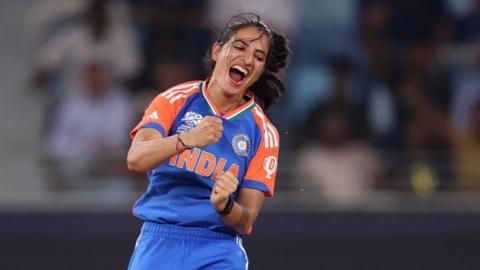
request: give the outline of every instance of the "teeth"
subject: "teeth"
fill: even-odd
[[[235,65],[231,68],[234,68],[241,72],[241,74],[242,72],[244,76],[247,76],[248,75],[248,71],[240,66],[239,65]]]

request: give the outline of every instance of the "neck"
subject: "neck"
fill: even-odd
[[[220,113],[226,113],[235,109],[239,107],[245,103],[244,97],[244,93],[237,95],[229,95],[224,92],[218,85],[215,80],[211,80],[206,87],[205,91],[206,91],[217,107]]]

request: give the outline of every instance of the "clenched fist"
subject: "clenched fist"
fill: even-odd
[[[219,174],[215,182],[210,198],[211,203],[217,211],[222,211],[225,207],[228,201],[229,196],[236,191],[239,183],[238,180],[233,173],[229,171],[226,171]]]
[[[189,131],[182,134],[182,140],[190,147],[201,147],[210,145],[218,142],[222,136],[223,128],[222,121],[220,118],[212,116],[205,116],[198,125]]]

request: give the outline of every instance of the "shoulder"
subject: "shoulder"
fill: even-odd
[[[179,84],[169,88],[159,94],[155,97],[154,102],[167,102],[170,104],[183,103],[190,97],[194,94],[200,92],[200,84],[204,81],[198,80],[194,81],[191,81]]]
[[[263,110],[259,105],[255,105],[255,106],[252,110],[256,124],[260,130],[266,147],[278,147],[279,145],[279,135],[278,131],[266,115]]]

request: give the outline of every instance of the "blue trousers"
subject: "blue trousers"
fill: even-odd
[[[241,238],[231,235],[212,231],[205,228],[195,228],[146,222],[143,226],[128,267],[129,270],[151,270],[155,269],[178,270],[209,269],[231,269],[233,270],[248,269],[248,259],[242,244]]]

